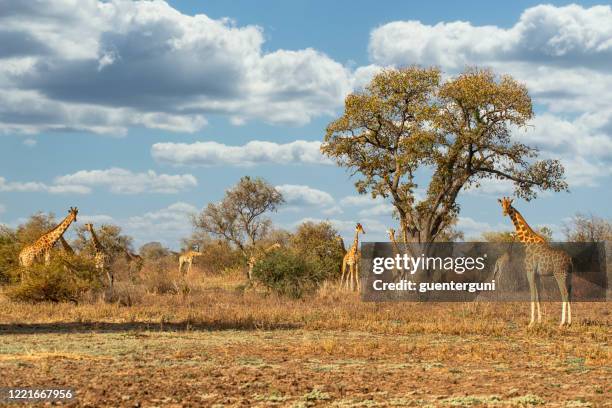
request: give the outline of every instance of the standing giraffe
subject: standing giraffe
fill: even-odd
[[[90,233],[92,237],[92,242],[94,246],[94,264],[96,269],[100,274],[105,273],[107,277],[109,283],[109,287],[112,291],[114,282],[114,278],[113,273],[108,264],[109,258],[108,254],[103,246],[100,242],[94,230],[92,223],[86,223],[85,226]]]
[[[193,259],[198,256],[202,256],[203,254],[202,252],[191,250],[189,250],[179,256],[179,273],[181,273],[183,265],[187,263],[187,269],[186,273],[189,273],[191,269],[192,265]]]
[[[71,207],[68,215],[64,220],[51,230],[42,236],[32,244],[26,246],[19,252],[19,264],[24,267],[28,267],[32,265],[37,257],[44,254],[44,261],[47,266],[50,262],[51,250],[55,244],[69,227],[72,222],[76,221],[78,210],[76,207]]]
[[[531,294],[531,314],[530,327],[535,323],[535,309],[537,304],[538,323],[541,323],[541,313],[538,290],[535,280],[536,274],[540,276],[554,276],[557,281],[560,290],[562,301],[562,310],[560,326],[571,323],[571,307],[569,297],[571,289],[571,277],[572,261],[570,256],[564,251],[550,247],[544,238],[533,231],[522,216],[512,205],[512,199],[506,197],[498,200],[502,207],[503,216],[509,216],[516,230],[516,236],[520,242],[527,244],[525,248],[525,267]]]
[[[359,277],[359,263],[361,255],[359,248],[359,234],[361,233],[366,234],[361,224],[357,223],[355,230],[355,237],[352,245],[348,250],[343,259],[342,269],[341,284],[344,284],[346,275],[346,287],[352,290],[359,290],[360,286]],[[346,270],[348,266],[348,273]]]
[[[400,250],[397,242],[395,238],[395,232],[396,232],[393,228],[389,228],[387,231],[389,238],[391,242],[394,253],[394,255],[400,254]],[[403,279],[404,277],[404,273],[403,271],[399,274],[398,275],[397,270],[395,270],[395,279],[400,278],[398,279]]]
[[[266,248],[261,251],[255,253],[251,256],[247,262],[248,270],[248,279],[252,281],[252,275],[253,269],[256,263],[266,255],[270,252],[274,250],[278,249],[282,246],[278,243],[276,243]]]

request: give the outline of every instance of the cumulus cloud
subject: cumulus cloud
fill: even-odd
[[[103,187],[107,188],[114,193],[125,194],[148,193],[164,193],[168,194],[177,193],[188,189],[197,186],[197,179],[191,174],[174,175],[164,174],[158,174],[152,170],[140,173],[136,173],[129,170],[118,168],[111,168],[104,170],[82,170],[75,173],[62,176],[56,178],[55,182],[58,188],[73,186],[84,186],[88,188],[97,187]]]
[[[480,236],[484,232],[492,231],[509,230],[512,228],[507,225],[499,223],[495,225],[490,224],[486,222],[477,221],[470,217],[458,217],[456,226],[458,230],[462,231],[466,237],[471,238],[476,238]]]
[[[320,142],[312,141],[297,140],[286,144],[262,141],[251,141],[241,146],[232,146],[215,142],[175,143],[157,143],[152,146],[151,151],[152,157],[158,161],[178,165],[217,166],[215,165],[249,166],[260,164],[331,164],[330,160],[324,157],[320,152]]]
[[[341,64],[314,49],[263,51],[264,36],[261,28],[253,25],[239,26],[229,19],[212,19],[203,14],[191,16],[178,11],[164,1],[138,2],[126,0],[80,2],[77,8],[72,0],[60,0],[44,7],[36,3],[2,2],[0,41],[11,45],[0,50],[0,131],[34,133],[46,130],[85,130],[97,133],[122,135],[131,125],[185,132],[196,131],[206,124],[205,115],[209,113],[227,114],[235,124],[256,118],[272,123],[305,124],[315,116],[333,113],[351,87],[351,73]]]
[[[439,66],[448,72],[455,73],[467,66],[478,65],[490,66],[501,72],[508,73],[525,82],[538,103],[546,104],[551,111],[560,112],[592,110],[597,108],[608,109],[612,101],[612,97],[599,91],[609,88],[612,83],[612,67],[609,62],[612,58],[612,9],[609,5],[587,8],[577,5],[558,7],[549,5],[541,5],[525,10],[516,23],[508,29],[495,26],[475,26],[468,22],[443,22],[433,25],[424,24],[418,21],[396,21],[381,26],[372,31],[369,46],[370,57],[376,65],[401,65],[414,63]]]
[[[50,185],[40,182],[34,182],[30,181],[24,182],[16,181],[8,181],[5,177],[0,177],[0,192],[46,192],[54,194],[87,194],[91,192],[91,189],[85,186],[79,185]]]
[[[370,58],[374,64],[383,66],[412,64],[437,65],[451,75],[471,65],[489,66],[501,73],[508,73],[526,84],[538,107],[545,107],[547,111],[537,115],[526,132],[514,132],[515,139],[540,148],[542,157],[560,159],[565,167],[570,187],[599,185],[602,179],[610,176],[612,163],[612,94],[601,91],[612,87],[612,6],[596,6],[588,8],[577,5],[558,7],[550,5],[540,5],[525,10],[513,26],[506,28],[491,25],[478,26],[462,21],[446,22],[430,25],[415,21],[397,21],[382,25],[371,32],[369,47]],[[508,191],[508,185],[493,181],[484,183],[481,192],[499,193]]]
[[[90,222],[101,224],[112,224],[119,225],[125,233],[133,237],[136,248],[150,241],[157,241],[171,248],[178,248],[181,239],[187,237],[191,232],[191,227],[190,216],[198,211],[196,207],[190,204],[183,202],[177,202],[166,207],[160,209],[147,212],[143,214],[117,218],[104,214],[88,214],[83,211],[79,214],[79,223]]]
[[[524,11],[515,25],[507,29],[491,25],[483,26],[474,26],[470,23],[461,21],[443,22],[433,25],[424,24],[418,21],[396,21],[381,26],[372,31],[369,49],[370,55],[373,61],[380,64],[403,64],[407,62],[415,62],[439,65],[451,69],[459,69],[475,63],[481,64],[514,61],[524,61],[565,67],[576,66],[586,66],[599,69],[609,70],[609,61],[612,57],[612,8],[608,6],[595,6],[588,9],[578,5],[559,7],[548,5],[538,5]]]
[[[286,184],[275,186],[275,188],[282,194],[288,205],[303,206],[311,206],[326,207],[333,206],[335,202],[334,198],[327,192],[304,185],[299,185]]]
[[[140,173],[136,173],[129,170],[118,168],[112,168],[104,170],[84,170],[54,178],[53,184],[31,181],[24,182],[18,181],[8,181],[5,177],[0,177],[0,192],[45,192],[53,194],[86,194],[91,193],[92,189],[98,187],[107,188],[111,193],[125,194],[148,193],[158,193],[173,194],[197,186],[197,179],[191,174],[174,175],[164,174],[158,174],[152,170]]]

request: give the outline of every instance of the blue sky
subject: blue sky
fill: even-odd
[[[438,65],[450,76],[470,65],[487,66],[527,83],[537,111],[529,131],[516,133],[515,137],[541,149],[543,158],[559,158],[565,165],[571,193],[542,194],[536,201],[515,204],[533,225],[549,225],[560,239],[562,222],[579,210],[611,218],[612,136],[612,81],[612,8],[604,3],[530,2],[384,2],[376,8],[366,1],[196,1],[137,3],[129,1],[104,2],[63,0],[47,4],[35,2],[2,4],[0,15],[0,165],[0,223],[15,226],[37,210],[63,215],[71,205],[80,207],[80,222],[116,223],[136,239],[136,245],[157,240],[175,248],[191,230],[187,215],[218,199],[243,175],[262,176],[284,193],[289,203],[272,218],[278,226],[291,229],[304,219],[330,219],[349,240],[354,222],[364,223],[368,240],[385,239],[385,228],[394,224],[388,203],[358,197],[347,172],[329,163],[317,153],[327,123],[342,111],[342,99],[383,67],[411,64]],[[503,218],[495,198],[509,192],[507,184],[489,183],[479,191],[462,193],[460,227],[471,238],[486,230],[511,227]]]

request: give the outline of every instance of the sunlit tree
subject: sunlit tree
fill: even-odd
[[[498,77],[488,70],[470,69],[456,77],[443,81],[437,68],[413,67],[398,69],[387,69],[376,75],[365,89],[350,94],[346,97],[343,115],[328,125],[321,150],[341,166],[346,167],[357,177],[356,186],[359,193],[390,197],[400,220],[404,241],[432,242],[444,231],[455,223],[460,209],[456,201],[461,191],[468,187],[477,188],[483,179],[511,180],[514,184],[516,195],[529,200],[536,197],[537,190],[566,191],[563,166],[556,160],[536,160],[538,153],[537,149],[513,140],[510,132],[515,128],[524,128],[533,116],[532,103],[525,86],[508,76]],[[416,199],[417,172],[429,180],[423,200]]]

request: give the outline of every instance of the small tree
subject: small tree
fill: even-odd
[[[140,256],[144,259],[148,261],[156,261],[172,254],[169,249],[165,247],[159,242],[148,242],[140,247],[139,252]]]
[[[585,215],[585,214],[577,213],[568,223],[563,224],[563,232],[567,241],[572,242],[589,242],[612,241],[612,224],[610,221],[592,214]]]
[[[300,254],[312,264],[312,267],[319,271],[318,275],[324,279],[334,279],[339,277],[344,252],[339,240],[341,238],[339,234],[329,222],[322,222],[318,223],[310,222],[303,222],[297,229],[295,233],[290,240],[291,247],[295,252]]]
[[[254,248],[257,242],[269,232],[271,225],[271,221],[263,215],[268,212],[274,212],[284,200],[281,194],[271,185],[261,178],[252,179],[246,175],[232,188],[226,192],[224,199],[218,203],[210,203],[198,216],[194,217],[193,222],[196,229],[227,241],[238,248],[245,257],[249,257],[249,251]]]
[[[94,225],[95,232],[101,244],[111,258],[123,257],[126,250],[131,250],[132,244],[132,237],[123,234],[120,226],[109,224],[103,224],[99,226]],[[77,237],[74,242],[74,246],[84,254],[92,256],[95,252],[91,235],[84,225],[77,229]]]
[[[511,128],[524,128],[533,115],[531,100],[525,87],[508,76],[498,78],[489,70],[471,69],[443,83],[438,68],[409,67],[401,69],[388,69],[375,76],[365,89],[348,95],[345,100],[345,110],[342,116],[329,124],[321,149],[323,153],[361,176],[355,184],[359,193],[390,197],[399,217],[405,241],[433,242],[439,234],[455,222],[460,209],[456,198],[465,187],[477,186],[482,179],[510,179],[515,184],[515,194],[528,200],[536,196],[535,188],[558,191],[568,189],[563,179],[564,169],[557,160],[532,161],[537,157],[538,149],[510,140]],[[417,187],[416,178],[418,170],[431,175],[424,200],[416,202],[415,191]]]

